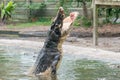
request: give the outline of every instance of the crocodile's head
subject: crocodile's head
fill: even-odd
[[[77,17],[78,16],[78,12],[71,12],[69,16],[65,18],[64,9],[61,7],[60,7],[56,16],[52,24],[48,34],[48,38],[45,45],[47,48],[52,48],[53,50],[53,46],[55,48],[56,46],[59,50],[60,48],[61,50],[62,44],[66,38],[69,33],[71,29],[71,26]]]

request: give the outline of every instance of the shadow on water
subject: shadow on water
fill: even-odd
[[[86,58],[81,58],[83,57],[78,55],[67,53],[68,54],[64,54],[61,65],[58,71],[57,75],[51,76],[53,77],[47,76],[48,77],[43,76],[39,77],[30,77],[26,75],[28,70],[33,64],[35,60],[37,55],[37,51],[31,49],[27,49],[18,47],[5,46],[1,46],[0,49],[0,80],[120,80],[120,64],[116,64],[108,62],[104,62],[96,60],[90,60]]]

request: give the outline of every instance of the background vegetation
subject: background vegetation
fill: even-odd
[[[2,2],[0,5],[0,16],[2,23],[6,23],[7,20],[11,17],[12,13],[15,8],[16,4],[12,1],[9,1],[6,5]]]
[[[17,2],[13,3],[15,2],[8,3],[8,5],[3,5],[5,4],[1,3],[0,8],[0,13],[2,14],[0,14],[2,22],[4,22],[5,23],[11,16],[17,4],[17,12],[20,7],[22,10],[23,6],[25,9],[18,13],[21,13],[22,11],[26,13],[25,14],[23,13],[24,14],[23,18],[27,16],[28,14],[28,20],[27,24],[31,23],[32,24],[30,25],[35,24],[37,25],[39,22],[39,25],[50,25],[51,21],[53,17],[49,16],[50,17],[41,15],[44,14],[48,7],[49,8],[56,8],[57,11],[58,7],[63,6],[65,10],[66,13],[64,14],[69,15],[70,11],[69,8],[75,8],[82,9],[82,15],[79,16],[75,22],[74,26],[81,27],[81,26],[84,27],[91,27],[92,25],[92,16],[90,12],[92,12],[92,9],[90,9],[92,4],[92,0],[58,0],[60,1],[56,0],[49,0],[45,1],[43,0],[43,2],[34,2],[34,0],[30,0],[29,2],[25,3],[26,2],[22,3],[23,2],[19,3]],[[98,8],[98,13],[99,13],[98,15],[99,19],[98,23],[102,25],[103,24],[114,23],[112,24],[120,23],[119,19],[120,13],[120,8]],[[22,17],[20,16],[19,16],[20,18]],[[9,7],[9,11],[8,9]],[[47,14],[49,14],[48,12]],[[4,14],[4,18],[3,16]],[[28,3],[30,4],[27,4]]]

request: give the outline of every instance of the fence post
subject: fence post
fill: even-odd
[[[93,42],[94,46],[97,46],[98,44],[98,37],[97,28],[98,30],[97,23],[97,5],[95,4],[95,0],[92,1],[94,1],[93,4]]]

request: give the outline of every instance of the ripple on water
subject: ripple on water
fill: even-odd
[[[103,62],[101,61],[88,59],[84,57],[82,57],[78,55],[67,53],[68,54],[64,54],[60,68],[58,69],[58,73],[57,75],[58,79],[56,80],[120,80],[120,64],[114,64],[109,62]],[[33,77],[29,77],[25,75],[28,70],[34,62],[35,60],[35,58],[33,57],[37,51],[28,49],[16,47],[1,46],[0,49],[0,78],[4,80],[37,80],[37,78]]]

